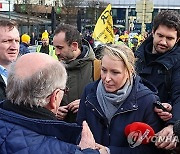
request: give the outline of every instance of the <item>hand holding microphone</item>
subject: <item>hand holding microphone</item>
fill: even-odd
[[[178,141],[178,137],[174,135],[173,130],[173,125],[169,125],[167,126],[161,130],[161,131],[157,133],[158,138],[161,138],[157,140],[155,144],[158,148],[162,148],[164,149],[171,150],[175,148]]]
[[[172,125],[170,125],[166,127],[162,130],[156,134],[155,133],[151,126],[150,126],[147,124],[140,122],[134,122],[130,124],[125,127],[125,134],[127,137],[128,142],[131,148],[133,148],[140,145],[141,144],[147,144],[151,142],[155,143],[155,145],[159,148],[167,149],[171,150],[175,148],[178,141],[179,141],[178,137],[180,137],[180,121],[177,121],[174,126],[173,128],[175,136],[173,134],[171,128]]]
[[[176,136],[178,136],[179,140],[180,138],[180,120],[179,120],[177,121],[176,121],[173,127],[173,131]]]

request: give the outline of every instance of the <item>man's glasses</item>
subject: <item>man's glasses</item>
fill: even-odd
[[[63,88],[65,89],[61,88],[58,88],[54,90],[51,94],[47,96],[47,98],[51,96],[55,90],[60,89],[62,92],[63,90],[65,95],[69,92],[69,88],[67,87]]]
[[[59,89],[65,92],[63,93],[66,94],[69,92],[69,88],[67,87],[63,88],[65,89],[59,88]]]

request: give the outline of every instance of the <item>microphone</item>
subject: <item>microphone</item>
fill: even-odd
[[[124,131],[126,136],[127,136],[127,139],[129,144],[131,148],[133,148],[141,144],[149,144],[147,143],[151,142],[151,138],[154,137],[155,133],[151,126],[150,126],[147,124],[140,122],[134,122],[126,126]]]
[[[176,121],[173,127],[173,131],[176,136],[178,136],[179,139],[180,137],[180,120],[179,120],[177,121]]]

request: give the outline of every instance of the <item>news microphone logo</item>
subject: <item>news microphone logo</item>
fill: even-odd
[[[151,138],[155,135],[154,130],[148,125],[144,123],[140,122],[134,122],[134,123],[127,125],[125,129],[125,135],[127,136],[127,140],[129,144],[130,147],[133,148],[140,145],[141,144],[145,144],[149,143]]]
[[[147,144],[151,142],[155,143],[156,142],[162,142],[179,143],[179,139],[177,135],[176,137],[177,134],[169,136],[168,135],[164,136],[155,135],[155,133],[153,129],[148,125],[144,123],[140,122],[133,122],[133,123],[126,126],[125,131],[125,135],[127,136],[127,140],[131,148],[135,148],[135,147],[140,145],[141,144]],[[173,128],[175,128],[174,132],[176,132],[176,127]]]
[[[144,134],[143,135],[141,131],[134,131],[129,134],[127,138],[128,142],[130,147],[133,148],[140,145],[145,138],[146,138],[149,133],[149,132],[148,128]]]

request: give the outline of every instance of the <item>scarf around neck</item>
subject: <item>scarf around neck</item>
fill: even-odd
[[[108,121],[110,124],[111,119],[116,112],[118,110],[125,100],[129,95],[132,89],[133,81],[133,76],[130,81],[128,79],[126,82],[124,86],[115,93],[110,93],[106,92],[106,91],[101,79],[98,85],[96,93],[98,102]]]

